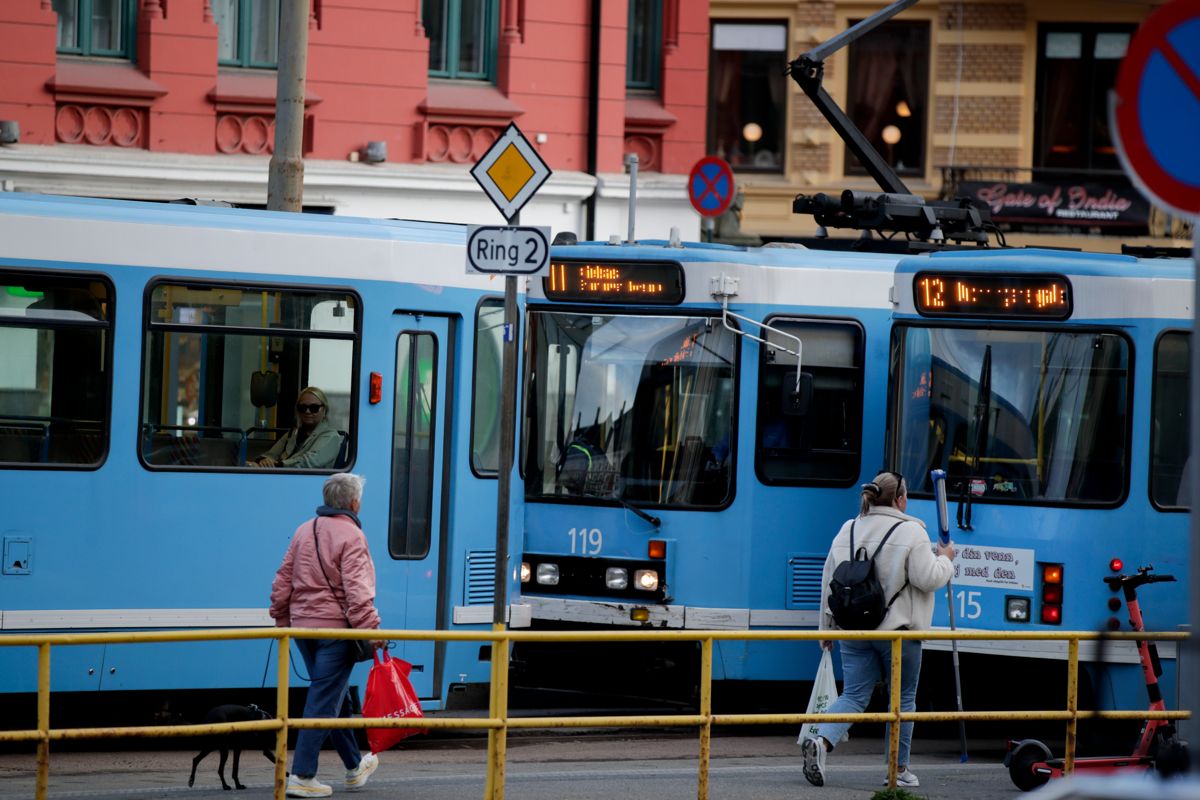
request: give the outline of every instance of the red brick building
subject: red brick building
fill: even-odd
[[[707,2],[692,0],[310,0],[305,127],[305,205],[339,213],[489,222],[499,217],[468,174],[468,168],[510,122],[516,122],[555,172],[525,213],[522,221],[584,232],[587,199],[596,192],[596,236],[625,231],[624,154],[637,153],[640,163],[638,235],[665,236],[671,225],[694,237],[699,224],[685,197],[684,179],[692,164],[704,154],[708,45]],[[0,120],[16,122],[17,141],[0,144],[0,189],[142,199],[213,198],[249,204],[265,203],[268,160],[273,143],[279,0],[5,0],[0,6]]]

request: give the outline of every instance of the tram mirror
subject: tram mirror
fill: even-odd
[[[257,371],[250,374],[250,392],[252,405],[262,408],[274,407],[278,401],[280,387],[279,374],[275,372],[265,371]]]
[[[813,377],[812,373],[799,372],[797,381],[797,373],[786,373],[782,388],[782,411],[785,416],[802,416],[807,415],[811,401],[813,388]]]

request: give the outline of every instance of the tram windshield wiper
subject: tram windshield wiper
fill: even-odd
[[[972,483],[979,473],[982,460],[986,454],[990,413],[992,374],[992,347],[989,343],[985,348],[982,360],[974,412],[974,420],[976,435],[973,450],[968,459],[970,467],[966,484],[963,494],[960,498],[956,514],[958,527],[963,530],[973,530],[971,523]],[[965,498],[965,520],[964,517],[964,496]]]
[[[626,500],[615,491],[613,493],[605,495],[595,493],[585,492],[584,496],[604,500],[615,502],[624,508],[657,528],[661,528],[661,518],[651,514]]]

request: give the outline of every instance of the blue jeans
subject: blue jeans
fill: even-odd
[[[860,713],[866,708],[872,696],[875,684],[881,680],[890,681],[891,663],[891,641],[853,641],[839,641],[844,679],[843,692],[825,713]],[[921,642],[914,639],[902,642],[901,677],[901,711],[915,711],[915,698],[919,677],[922,653]],[[913,726],[912,722],[901,723],[897,767],[902,769],[908,766]],[[819,735],[835,746],[851,726],[849,722],[826,722],[819,726]],[[890,724],[885,735],[885,741],[890,732]]]
[[[349,678],[354,665],[349,656],[350,641],[344,640],[296,639],[296,644],[306,665],[310,681],[303,713],[304,718],[350,717],[350,709],[348,696]],[[319,753],[327,737],[332,736],[335,747],[347,770],[356,768],[362,758],[352,730],[325,730],[302,729],[298,733],[291,772],[302,778],[313,778],[317,772]]]

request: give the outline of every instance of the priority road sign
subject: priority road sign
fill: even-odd
[[[708,156],[701,159],[693,166],[688,179],[688,196],[691,203],[698,213],[706,217],[716,217],[725,212],[733,201],[735,185],[733,173],[729,165],[721,158],[714,156]]]
[[[548,166],[514,123],[510,123],[506,129],[474,166],[471,170],[472,175],[507,220],[512,220],[552,173]]]
[[[467,245],[467,272],[530,276],[546,272],[549,264],[550,231],[549,227],[515,226],[473,226],[468,226]]]
[[[1150,13],[1131,41],[1119,71],[1111,107],[1112,127],[1120,159],[1135,183],[1153,202],[1185,215],[1200,216],[1200,151],[1197,137],[1200,130],[1200,0],[1174,0]]]

